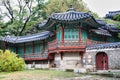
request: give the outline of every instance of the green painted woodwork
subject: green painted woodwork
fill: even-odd
[[[111,37],[107,37],[107,41],[110,42],[115,42],[115,38]]]
[[[16,52],[16,48],[12,46],[9,46],[9,50],[13,52]]]
[[[82,29],[82,41],[85,42],[86,42],[87,37],[88,37],[87,31]]]
[[[96,33],[91,33],[90,39],[96,41],[105,42],[105,38],[101,35],[95,34]]]
[[[76,41],[80,39],[79,38],[78,29],[72,29],[68,28],[70,29],[64,29],[64,40],[66,41],[70,41],[68,40],[72,41]]]
[[[32,49],[33,51],[32,47],[32,43],[31,45],[26,45],[26,50],[25,54],[32,54]]]
[[[59,30],[55,33],[57,33],[56,37],[58,41],[61,41],[62,36],[62,32],[63,31]]]
[[[42,52],[43,46],[43,45],[39,43],[40,44],[35,44],[34,47],[34,52],[35,54],[40,53]]]
[[[18,50],[17,48],[18,54],[21,58],[22,57],[24,56],[24,46],[18,46]]]

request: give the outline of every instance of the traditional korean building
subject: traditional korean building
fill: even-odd
[[[68,69],[81,68],[90,69],[105,70],[112,69],[116,69],[120,68],[120,60],[119,62],[120,56],[120,45],[118,36],[118,32],[120,32],[120,30],[115,27],[114,25],[110,25],[101,20],[98,20],[93,17],[90,13],[86,12],[79,12],[75,11],[72,7],[67,12],[61,13],[55,13],[50,16],[47,21],[46,21],[41,24],[39,24],[39,28],[40,28],[47,31],[27,36],[17,36],[15,37],[9,36],[2,38],[0,38],[0,48],[4,50],[5,49],[9,49],[12,51],[16,52],[19,56],[24,58],[29,68],[33,66],[37,68],[47,68],[51,67]]]
[[[113,19],[114,16],[118,14],[120,14],[120,10],[116,11],[109,11],[108,15],[107,13],[105,17],[106,18]]]

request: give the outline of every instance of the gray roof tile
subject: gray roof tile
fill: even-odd
[[[12,43],[20,43],[33,41],[47,39],[45,38],[49,37],[50,33],[49,31],[44,31],[46,32],[43,32],[31,35],[27,36],[7,36],[0,39],[0,40]]]

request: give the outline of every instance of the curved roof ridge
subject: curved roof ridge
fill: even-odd
[[[17,43],[28,42],[33,41],[47,39],[45,38],[49,37],[50,33],[49,31],[45,31],[43,32],[42,32],[35,34],[24,36],[7,36],[1,39],[3,41],[4,41],[12,43]]]

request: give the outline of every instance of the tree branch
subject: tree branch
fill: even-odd
[[[12,7],[11,8],[10,1],[8,0],[4,0],[3,3],[5,7],[8,11],[11,17],[12,18],[9,17],[11,20],[12,23],[14,19]]]
[[[19,16],[19,20],[20,19],[22,8],[21,0],[18,0],[19,8],[19,13],[18,11]]]
[[[21,31],[20,31],[19,35],[21,35],[25,28],[30,18],[30,15],[26,20],[23,26]]]

